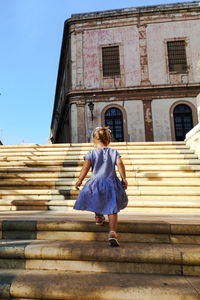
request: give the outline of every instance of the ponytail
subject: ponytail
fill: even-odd
[[[97,127],[93,132],[93,138],[101,142],[106,146],[110,143],[111,139],[109,128],[110,127]]]

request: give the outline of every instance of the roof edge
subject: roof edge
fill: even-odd
[[[129,8],[116,9],[101,11],[90,12],[82,13],[72,14],[70,19],[67,20],[75,20],[93,18],[106,17],[116,15],[124,15],[136,13],[140,13],[157,12],[167,10],[173,10],[184,8],[182,9],[189,8],[200,8],[200,1],[194,1],[190,2],[185,2],[181,3],[179,2],[175,3],[165,4],[146,6],[131,7]]]

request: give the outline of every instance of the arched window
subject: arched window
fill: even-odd
[[[174,117],[174,125],[175,131],[176,141],[182,141],[185,139],[185,135],[193,128],[193,124],[192,111],[190,107],[188,105],[184,104],[178,104],[174,109],[173,115]]]
[[[106,110],[105,115],[105,125],[110,127],[112,137],[114,140],[115,141],[122,142],[124,141],[123,122],[123,115],[120,109],[116,108],[117,107],[113,107]]]

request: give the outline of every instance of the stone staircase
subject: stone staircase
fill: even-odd
[[[95,226],[93,214],[86,212],[77,212],[72,209],[77,193],[73,187],[81,168],[83,155],[92,148],[87,144],[36,145],[0,146],[0,239],[0,299],[40,299],[123,300],[175,300],[193,300],[200,299],[200,162],[192,151],[183,143],[164,142],[166,143],[124,143],[114,144],[110,146],[118,149],[126,166],[128,182],[129,207],[119,214],[118,236],[120,243],[120,248],[110,248],[107,242],[108,222],[103,226]]]

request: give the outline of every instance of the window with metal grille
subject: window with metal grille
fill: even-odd
[[[119,50],[119,46],[113,46],[111,47],[103,47],[102,50],[102,56],[103,72],[103,77],[110,76],[120,75],[120,65]]]
[[[187,62],[186,55],[185,42],[184,40],[181,40],[177,41],[168,41],[167,44],[168,56],[169,68],[169,72],[186,72],[187,70]]]

